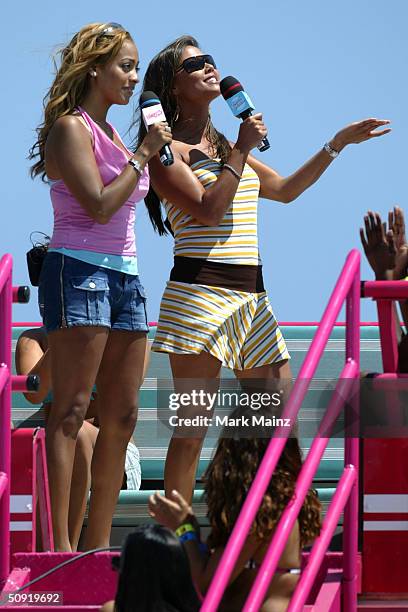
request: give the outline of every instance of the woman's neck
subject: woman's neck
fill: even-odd
[[[100,99],[100,97],[90,92],[82,103],[81,106],[95,122],[99,123],[106,124],[107,113],[111,105],[105,101]]]
[[[177,121],[173,128],[173,134],[175,138],[194,144],[201,142],[205,137],[210,119],[208,105],[198,108],[197,107],[189,108],[183,107],[180,111]]]
[[[94,102],[96,101],[88,98],[81,104],[81,108],[83,108],[90,117],[100,128],[107,136],[110,140],[114,141],[114,135],[113,130],[110,124],[106,121],[107,112],[110,106],[105,104],[103,105],[99,102]]]

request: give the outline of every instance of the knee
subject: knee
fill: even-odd
[[[136,401],[128,404],[123,409],[115,408],[109,421],[108,427],[118,435],[121,437],[129,438],[133,433],[136,426],[138,413],[138,405]]]
[[[97,432],[97,428],[93,425],[85,420],[84,420],[82,425],[79,430],[77,435],[76,450],[86,450],[90,447],[92,449],[94,445],[93,436],[93,430]]]
[[[71,402],[61,421],[62,428],[65,435],[77,438],[80,436],[81,443],[85,441],[86,431],[81,431],[89,403],[89,398],[84,394],[78,394]]]

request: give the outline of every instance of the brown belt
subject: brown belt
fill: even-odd
[[[265,292],[262,273],[262,265],[241,265],[224,263],[211,261],[204,259],[179,256],[174,257],[174,266],[171,271],[170,276],[170,280],[192,284],[197,284],[221,287],[238,291],[254,293]]]

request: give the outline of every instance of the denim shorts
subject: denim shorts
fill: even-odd
[[[38,297],[45,328],[49,332],[62,328],[78,326],[102,326],[118,330],[145,332],[149,331],[147,316],[145,291],[139,280],[139,276],[131,275],[107,268],[96,266],[56,252],[51,252],[46,255],[41,272]]]

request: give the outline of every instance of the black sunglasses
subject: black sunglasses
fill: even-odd
[[[186,58],[182,63],[179,68],[176,69],[176,73],[181,72],[179,71],[184,70],[188,73],[191,73],[195,71],[202,70],[206,63],[211,65],[216,69],[216,64],[212,56],[207,54]]]

